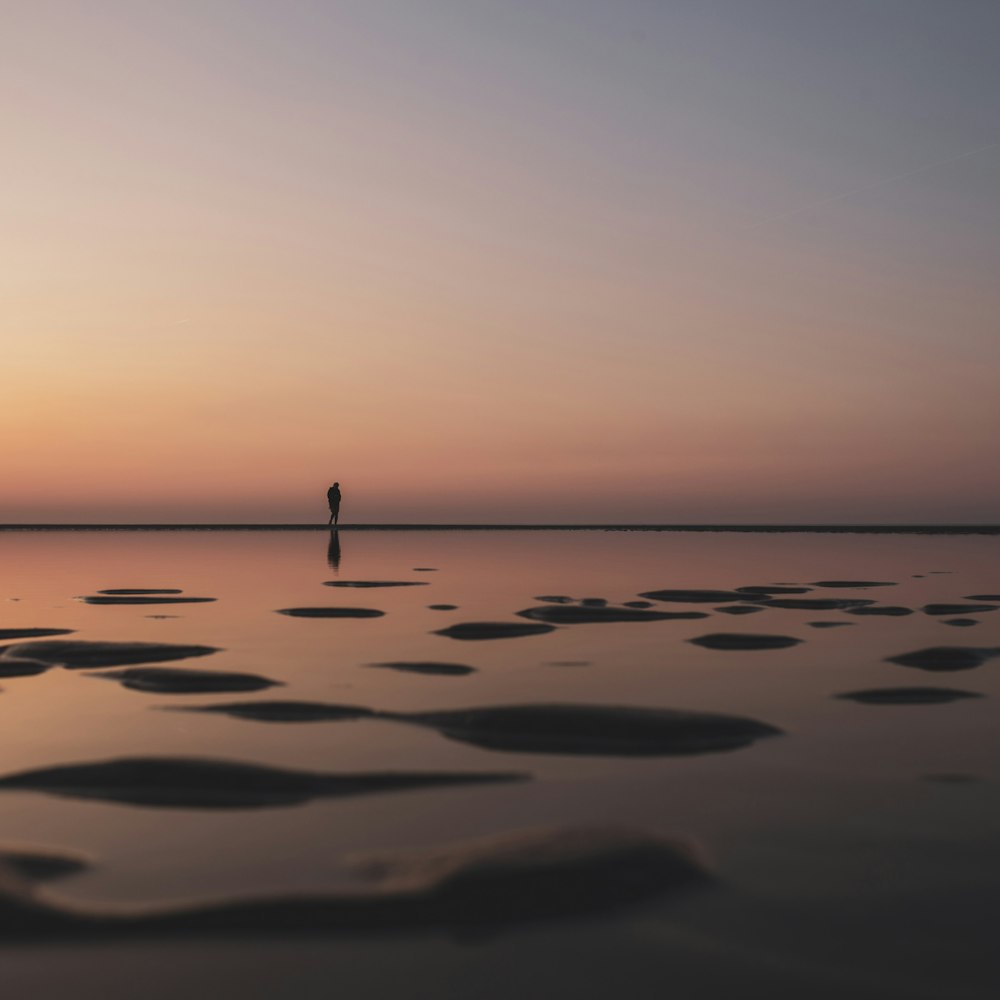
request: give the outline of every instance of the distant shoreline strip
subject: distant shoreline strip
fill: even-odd
[[[1000,525],[937,525],[817,524],[770,525],[766,524],[345,524],[337,527],[339,531],[593,531],[620,532],[710,532],[779,533],[923,534],[1000,535]],[[333,531],[328,524],[170,524],[0,524],[0,531],[10,532],[43,531]]]

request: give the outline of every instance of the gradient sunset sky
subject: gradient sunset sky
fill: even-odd
[[[975,0],[0,0],[0,84],[4,97],[0,200],[0,369],[3,373],[0,522],[325,522],[325,489],[335,478],[344,484],[344,522],[1000,522],[998,363],[1000,359],[1000,2]]]

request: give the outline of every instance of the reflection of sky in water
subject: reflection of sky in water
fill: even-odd
[[[456,621],[511,621],[540,594],[628,602],[644,591],[667,588],[719,588],[842,579],[898,580],[895,587],[814,592],[914,607],[1000,591],[996,539],[980,537],[502,532],[340,532],[336,559],[328,532],[8,533],[0,535],[0,626],[77,628],[76,638],[205,643],[224,651],[176,666],[257,673],[284,684],[255,695],[148,695],[57,668],[39,676],[4,679],[0,703],[5,772],[128,755],[202,756],[321,771],[410,770],[529,771],[536,779],[528,783],[411,791],[251,812],[153,810],[11,792],[0,794],[4,839],[92,850],[102,864],[65,888],[98,899],[332,887],[350,878],[342,855],[369,847],[416,846],[530,824],[614,821],[695,835],[717,856],[728,879],[769,892],[817,894],[870,891],[871,866],[888,866],[888,883],[905,890],[958,881],[984,830],[997,830],[995,695],[1000,694],[995,665],[940,675],[886,663],[887,656],[937,645],[1000,646],[1000,612],[980,614],[976,628],[958,629],[919,612],[906,617],[855,617],[844,612],[770,609],[745,619],[714,613],[708,619],[571,625],[527,638],[462,642],[432,632]],[[444,738],[432,729],[375,719],[272,725],[213,714],[156,711],[157,706],[278,697],[410,712],[498,703],[564,701],[719,711],[759,719],[787,733],[728,753],[646,759],[503,753]],[[76,597],[119,587],[176,588],[218,601],[167,609],[179,617],[159,618],[157,606],[91,606]],[[947,686],[994,696],[945,704],[878,706],[831,697],[865,688]],[[794,648],[747,652],[707,650],[684,640],[715,632],[766,632],[805,640]],[[378,608],[386,614],[376,619],[308,620],[274,614],[279,607],[337,605]],[[393,661],[443,661],[476,667],[470,675],[440,676],[367,667]],[[426,587],[324,588],[336,560],[345,580],[421,581]],[[958,786],[919,780],[928,773],[972,773],[987,780]],[[904,841],[915,854],[912,868],[892,861]],[[814,629],[808,621],[851,621],[851,628]],[[453,612],[428,609],[440,602],[458,605]],[[587,663],[570,670],[553,663]]]

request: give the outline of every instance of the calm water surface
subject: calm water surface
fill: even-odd
[[[999,882],[1000,658],[964,672],[932,673],[887,663],[885,657],[938,645],[1000,647],[1000,611],[971,615],[978,624],[962,629],[919,610],[925,604],[1000,592],[1000,540],[995,537],[584,532],[340,532],[338,554],[324,532],[84,532],[0,533],[0,627],[69,627],[79,639],[183,642],[221,646],[222,652],[175,666],[260,673],[286,685],[255,694],[153,695],[64,669],[3,681],[0,708],[3,772],[124,756],[202,756],[313,770],[513,770],[532,774],[526,783],[412,791],[257,810],[157,809],[51,797],[35,792],[0,792],[3,842],[78,848],[95,858],[94,869],[59,884],[60,894],[82,900],[162,901],[195,896],[334,890],[355,884],[346,857],[361,850],[429,845],[532,825],[617,823],[696,838],[714,858],[720,877],[714,886],[606,918],[530,925],[469,942],[432,932],[350,939],[186,942],[9,948],[2,955],[10,988],[34,995],[131,996],[140,976],[143,996],[489,997],[746,996],[986,997],[996,990],[993,928]],[[283,725],[160,710],[164,707],[274,698],[336,702],[393,711],[552,701],[697,709],[746,715],[781,728],[785,735],[727,753],[648,758],[524,754],[478,749],[423,728],[378,720]],[[837,579],[892,581],[896,586],[864,590],[816,590],[807,596],[863,597],[918,610],[907,617],[859,617],[840,611],[768,610],[741,617],[716,612],[713,605],[657,605],[664,610],[708,610],[709,619],[565,626],[543,636],[461,642],[432,632],[459,621],[512,621],[541,594],[626,602],[644,591],[667,588],[726,588]],[[868,705],[834,698],[839,692],[898,686],[952,687],[987,696],[931,705]],[[79,597],[121,587],[178,588],[211,604],[90,606]],[[754,652],[709,650],[684,641],[711,632],[771,632],[805,640],[797,647]],[[377,607],[384,618],[302,620],[274,613],[280,608],[322,605]],[[468,676],[429,676],[369,667],[394,659],[446,661],[476,668]],[[363,589],[324,587],[334,580],[420,581],[421,586]],[[815,621],[847,621],[851,627],[814,629]]]

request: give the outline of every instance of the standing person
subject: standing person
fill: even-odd
[[[330,512],[330,517],[329,524],[334,524],[338,523],[339,517],[339,511],[341,500],[341,492],[339,486],[339,482],[335,482],[327,491],[327,495]]]

